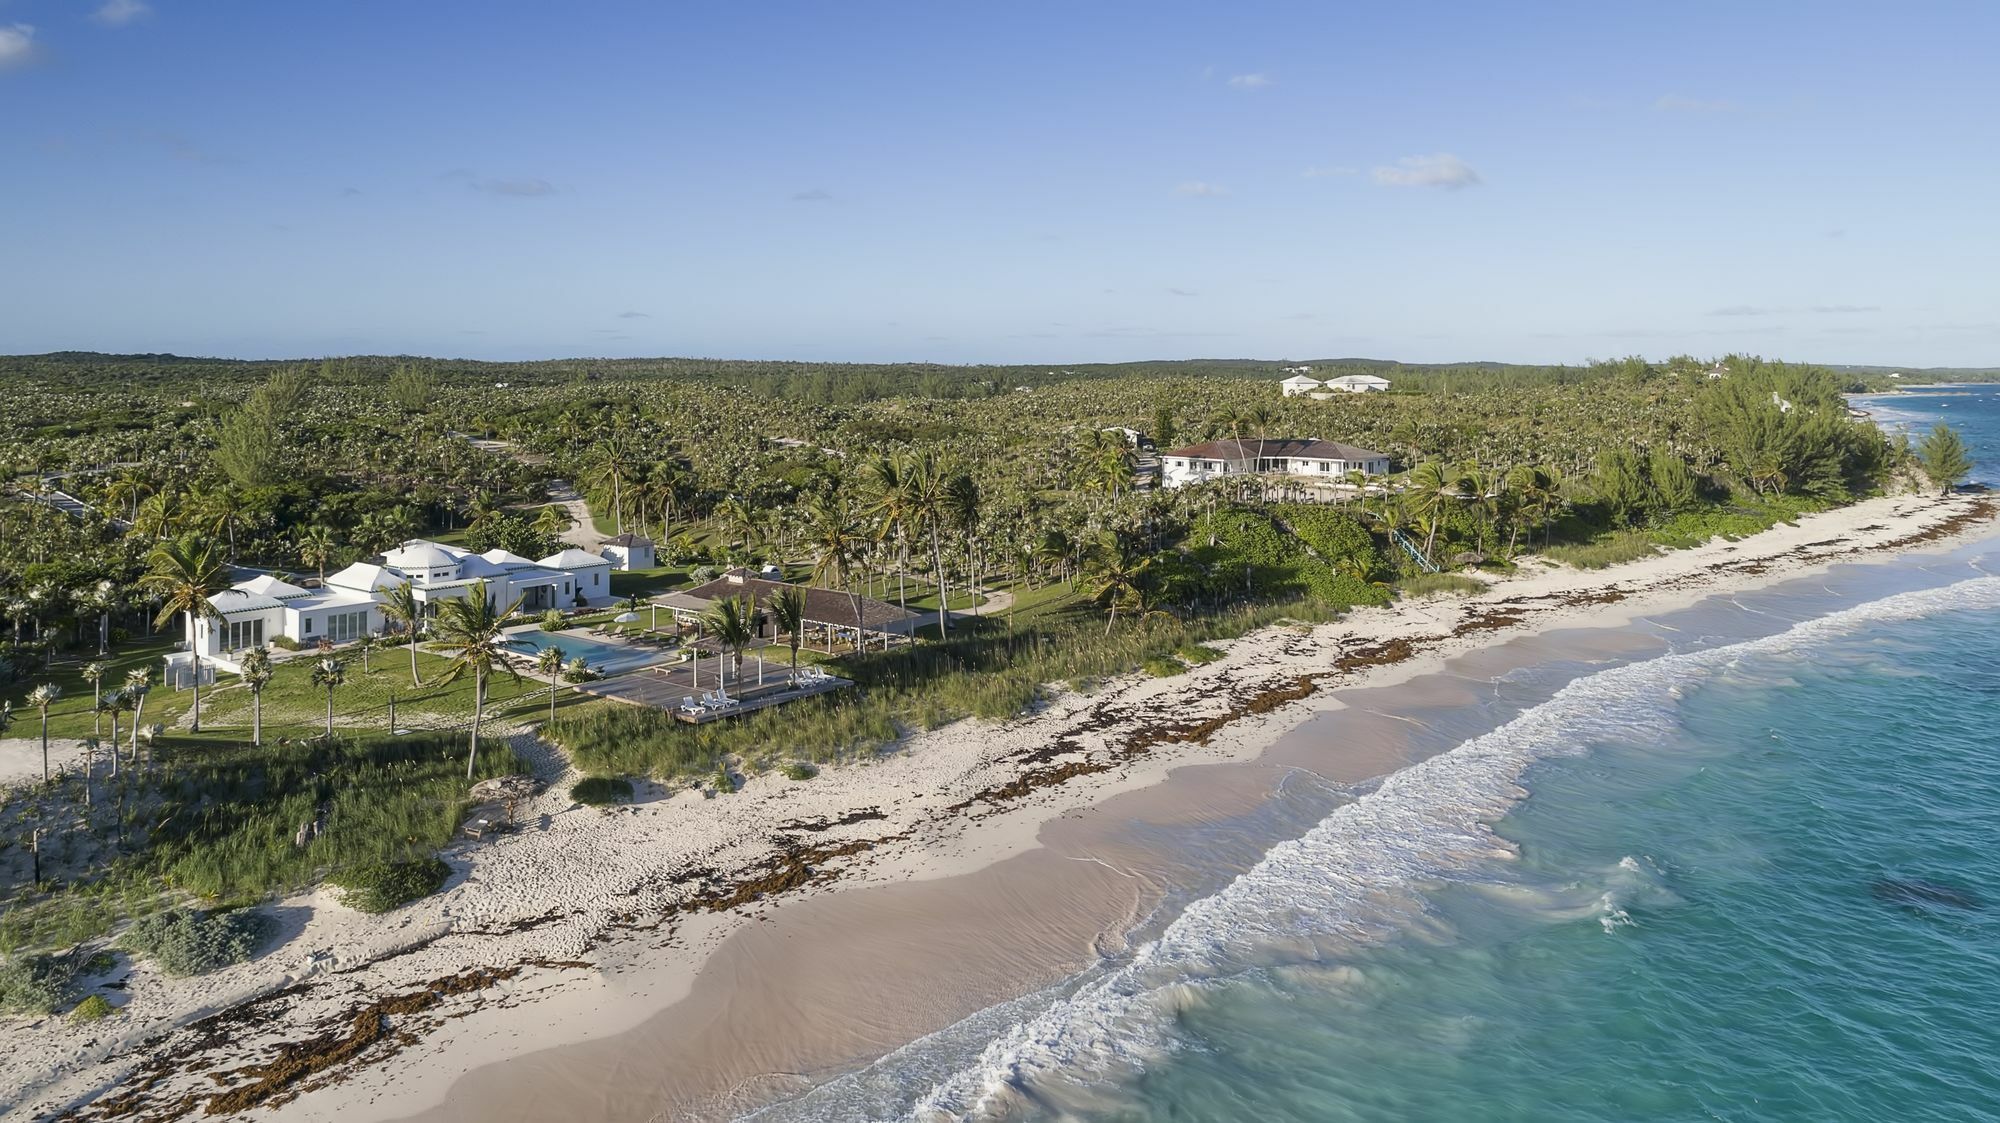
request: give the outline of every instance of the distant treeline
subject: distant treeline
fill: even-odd
[[[1586,382],[1607,377],[1639,381],[1708,365],[1685,355],[1654,364],[1636,357],[1576,365],[1532,365],[1491,362],[1416,364],[1358,358],[1287,360],[1207,359],[1051,366],[1046,364],[984,365],[827,363],[676,358],[630,359],[563,359],[528,362],[497,362],[393,356],[359,356],[304,360],[236,360],[156,354],[114,355],[91,352],[58,352],[31,356],[0,356],[0,381],[23,379],[74,389],[173,390],[188,397],[238,399],[277,371],[307,367],[318,384],[379,384],[399,368],[415,365],[430,369],[444,385],[504,382],[511,385],[669,381],[719,386],[803,404],[848,405],[891,398],[976,399],[1079,381],[1136,378],[1282,379],[1288,367],[1309,366],[1317,379],[1369,373],[1390,379],[1396,391],[1425,393]]]

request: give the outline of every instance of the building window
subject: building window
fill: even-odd
[[[597,573],[593,573],[593,587],[598,586],[601,582],[601,574]]]
[[[303,634],[309,636],[313,633],[314,627],[314,620],[308,616],[303,619]]]
[[[325,633],[327,639],[334,643],[346,642],[357,639],[368,631],[368,611],[364,609],[360,611],[328,614]],[[307,632],[311,630],[308,623]]]
[[[228,623],[228,639],[227,650],[238,651],[256,647],[261,647],[264,643],[264,622],[261,617],[243,621],[232,621]]]

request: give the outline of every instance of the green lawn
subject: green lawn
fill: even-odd
[[[336,729],[358,731],[387,729],[390,696],[396,698],[398,726],[409,728],[457,728],[467,724],[474,704],[470,677],[447,686],[438,684],[448,665],[446,659],[419,650],[418,665],[424,684],[412,685],[407,648],[380,649],[370,656],[368,671],[352,648],[337,652],[347,663],[347,681],[334,692]],[[190,735],[180,721],[193,706],[193,692],[156,685],[146,699],[143,722],[168,726],[167,741],[231,743],[250,738],[252,706],[248,690],[227,673],[202,691],[202,733]],[[266,738],[311,735],[324,730],[326,694],[308,680],[313,658],[305,652],[279,663],[263,693],[263,721]],[[49,680],[63,686],[63,698],[51,709],[50,734],[55,737],[92,736],[91,689],[77,675],[77,664],[57,664],[55,675],[32,677],[0,692],[0,699],[14,701],[17,719],[8,736],[39,737],[39,711],[24,710],[23,696],[36,684]],[[503,674],[489,682],[488,714],[513,721],[547,711],[547,682],[528,675],[518,682]],[[143,647],[135,645],[112,661],[116,670],[106,678],[107,689],[122,681],[125,669],[142,663],[157,667],[168,646],[162,643]],[[558,706],[577,705],[575,692],[564,689]],[[130,726],[130,713],[120,716],[121,740]]]

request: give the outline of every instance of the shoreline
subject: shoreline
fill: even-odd
[[[1226,643],[1223,660],[1165,679],[1125,675],[1089,693],[1064,692],[1033,714],[1003,722],[968,721],[910,736],[869,761],[828,769],[809,783],[757,776],[737,795],[709,799],[647,785],[640,804],[610,812],[574,809],[555,785],[528,809],[529,830],[447,852],[455,877],[445,892],[384,919],[357,917],[316,892],[279,903],[298,918],[293,938],[263,959],[196,980],[170,981],[138,971],[131,1013],[89,1029],[46,1018],[25,1028],[0,1066],[0,1105],[38,1117],[101,1096],[73,1118],[168,1118],[180,1112],[281,1109],[284,1118],[470,1117],[472,1099],[510,1103],[505,1090],[532,1065],[490,1066],[631,1031],[719,985],[730,965],[713,951],[742,934],[779,928],[772,915],[942,879],[987,875],[1012,863],[1032,870],[1045,830],[1075,812],[1151,788],[1186,766],[1256,760],[1311,718],[1344,707],[1343,693],[1402,684],[1500,642],[1567,628],[1607,628],[1712,596],[1764,587],[1844,561],[1941,545],[1984,526],[1995,514],[1989,499],[1903,496],[1865,500],[1733,543],[1719,541],[1593,572],[1536,565],[1473,597],[1407,601],[1304,630],[1276,626]],[[1034,903],[1060,915],[1046,932],[1096,928],[1096,939],[1121,939],[1149,908],[1146,889],[1108,868],[1078,900]],[[917,1011],[882,1011],[874,1043],[1011,988],[1014,996],[1034,987],[1019,968],[1089,954],[1088,943],[1021,950],[983,982]],[[813,1027],[797,1026],[744,1063],[759,1073],[826,1071],[826,1065],[785,1065],[781,1051],[812,1044]],[[678,1104],[761,1098],[717,1068],[677,1064],[724,1087],[688,1090]],[[1362,781],[1401,766],[1392,753],[1349,754],[1340,774]],[[515,741],[547,768],[560,762],[530,734]],[[432,1111],[450,1094],[454,1110]]]

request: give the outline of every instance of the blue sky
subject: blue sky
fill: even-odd
[[[1825,362],[2000,364],[1999,6],[1979,4],[963,4],[257,3],[246,0],[0,0],[0,352],[88,349],[270,357],[402,352],[482,358],[649,355],[875,360],[1071,362],[1202,356],[1545,360],[1739,350]]]

